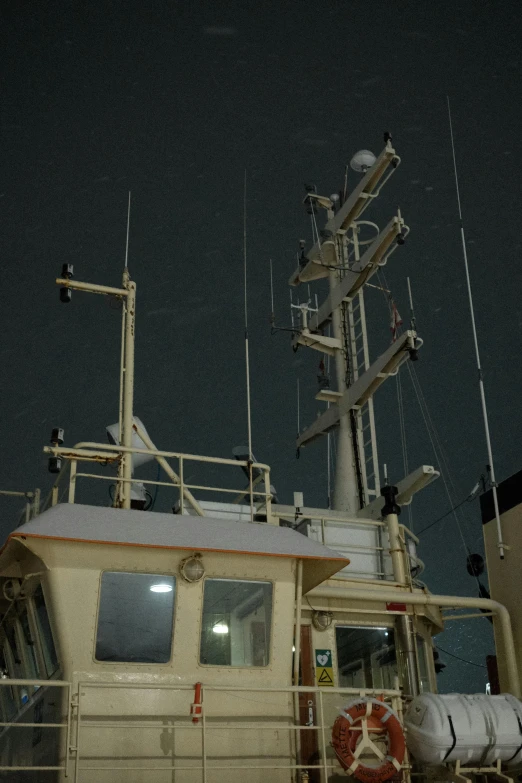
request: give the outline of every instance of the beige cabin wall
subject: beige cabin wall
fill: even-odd
[[[199,643],[204,581],[192,585],[179,577],[179,564],[190,552],[130,547],[82,544],[57,541],[38,541],[39,554],[49,567],[45,582],[65,678],[75,680],[106,679],[147,680],[159,674],[166,681],[190,684],[201,681],[211,684],[257,684],[265,686],[291,685],[295,582],[295,563],[287,558],[239,555],[224,553],[204,553],[202,559],[207,577],[268,580],[274,582],[270,661],[268,667],[218,667],[199,664]],[[97,662],[94,657],[97,618],[101,573],[106,570],[154,573],[176,576],[174,639],[171,662],[165,664],[138,664]]]

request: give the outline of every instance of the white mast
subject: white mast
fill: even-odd
[[[337,432],[337,451],[333,508],[354,515],[380,496],[380,486],[372,398],[375,391],[417,348],[415,331],[404,332],[374,363],[370,365],[364,307],[363,288],[409,232],[399,211],[381,232],[374,223],[360,220],[360,216],[401,161],[392,146],[390,135],[385,134],[386,146],[378,158],[368,151],[357,153],[350,165],[363,175],[356,187],[340,204],[337,196],[330,198],[318,195],[313,188],[308,190],[305,201],[315,227],[315,214],[321,208],[327,211],[326,225],[307,254],[302,253],[299,266],[289,282],[293,286],[327,277],[329,281],[329,294],[325,301],[314,310],[309,303],[291,306],[301,314],[301,321],[294,331],[294,349],[302,345],[332,356],[335,362],[336,389],[320,389],[315,398],[328,403],[328,407],[309,427],[299,434],[296,446],[300,448],[336,428]],[[361,224],[377,233],[370,239],[361,240],[358,235]],[[331,337],[324,333],[331,323]]]

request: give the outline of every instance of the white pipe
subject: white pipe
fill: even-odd
[[[520,682],[517,665],[517,661],[510,616],[505,606],[496,601],[490,599],[469,597],[436,595],[425,593],[414,593],[398,590],[381,590],[319,587],[309,592],[309,597],[341,599],[348,600],[358,600],[366,602],[399,602],[407,604],[442,607],[487,609],[495,614],[499,624],[504,646],[509,691],[517,698],[521,698]]]
[[[293,687],[299,686],[300,647],[301,633],[302,594],[303,567],[303,563],[302,559],[297,559],[296,589],[295,625],[294,642],[293,677]],[[296,724],[300,724],[299,697],[299,692],[294,693],[294,719]],[[296,732],[296,742],[297,758],[298,764],[300,757],[300,739],[299,732]]]

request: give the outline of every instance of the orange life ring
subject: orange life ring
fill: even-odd
[[[386,704],[375,699],[363,699],[351,702],[342,710],[341,714],[335,721],[332,732],[332,744],[339,761],[348,774],[352,774],[363,783],[383,783],[391,778],[400,771],[405,752],[405,737],[399,719],[393,710]],[[359,738],[363,732],[359,729],[354,730],[354,724],[367,717],[373,730],[388,734],[388,751],[381,765],[377,767],[371,767],[361,764],[356,753],[356,749]]]

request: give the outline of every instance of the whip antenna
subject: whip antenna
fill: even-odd
[[[126,241],[125,264],[125,269],[128,269],[128,261],[129,243],[130,221],[131,199],[131,191],[129,191],[128,198],[128,203],[127,226]]]
[[[449,95],[447,97],[448,114],[452,149],[455,184],[458,206],[461,239],[469,302],[472,328],[478,374],[482,410],[487,448],[490,470],[492,491],[497,531],[498,546],[500,558],[504,560],[504,551],[505,545],[503,541],[502,530],[499,509],[497,489],[489,428],[489,424],[484,385],[475,320],[474,309],[468,262],[459,186],[453,130]]]
[[[251,404],[250,381],[249,358],[248,314],[247,289],[247,215],[246,211],[247,189],[247,173],[245,168],[244,177],[243,214],[243,256],[244,278],[244,315],[245,337],[245,359],[246,381],[247,403],[248,455],[249,488],[250,500],[250,521],[254,522],[253,488],[252,467],[253,460],[252,447],[251,418]]]

